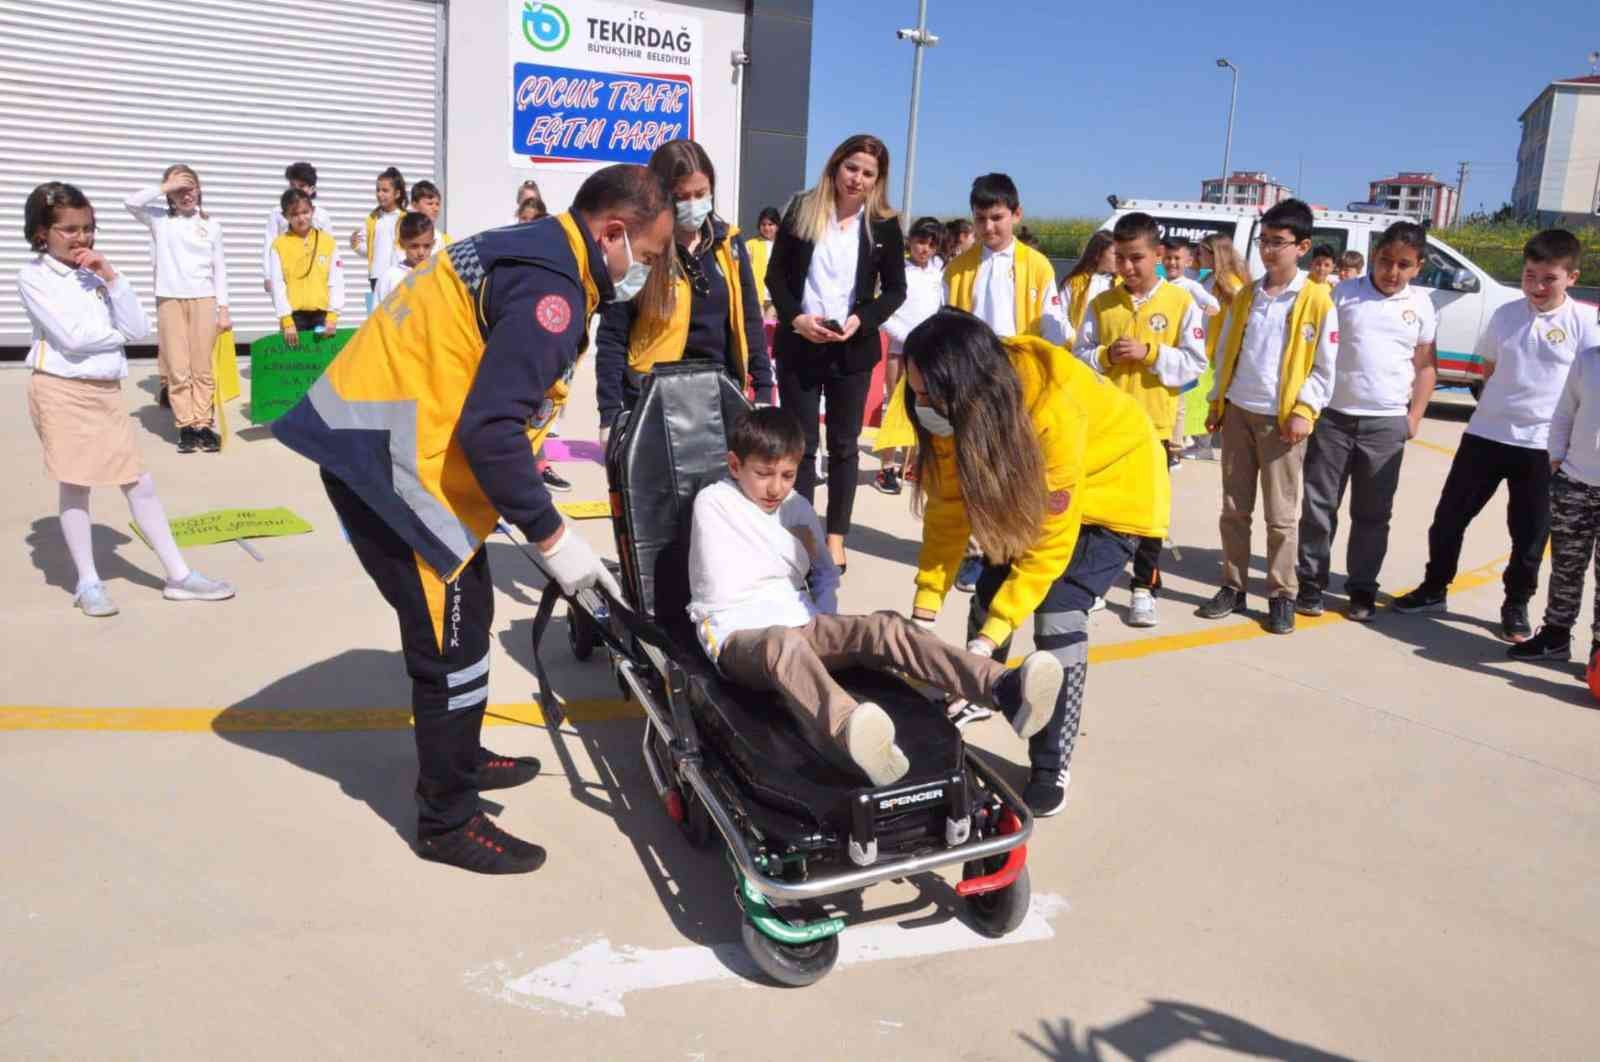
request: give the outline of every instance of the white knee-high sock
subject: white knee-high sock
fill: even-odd
[[[169,582],[180,582],[191,572],[173,538],[164,508],[155,490],[151,476],[146,472],[134,483],[123,487],[131,514],[163,565]]]
[[[88,509],[90,488],[84,486],[62,483],[59,486],[59,518],[63,536],[77,571],[78,578],[75,593],[80,592],[100,580],[93,558],[91,521]]]

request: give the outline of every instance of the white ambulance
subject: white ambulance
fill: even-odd
[[[1474,352],[1478,336],[1489,317],[1499,306],[1522,297],[1520,288],[1502,284],[1471,259],[1429,233],[1427,260],[1413,285],[1427,290],[1438,314],[1437,352],[1439,384],[1468,387],[1476,398],[1484,384],[1484,365]],[[1257,246],[1262,209],[1254,207],[1186,201],[1148,200],[1117,200],[1113,197],[1113,213],[1101,227],[1109,230],[1120,216],[1135,211],[1154,216],[1165,235],[1175,234],[1196,242],[1213,233],[1227,233],[1247,260],[1254,279],[1264,273]],[[1312,244],[1330,246],[1337,256],[1351,249],[1362,254],[1370,266],[1372,243],[1397,217],[1333,210],[1316,210]]]

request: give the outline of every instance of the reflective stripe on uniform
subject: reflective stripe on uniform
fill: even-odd
[[[488,689],[485,685],[477,689],[450,697],[446,706],[448,711],[455,711],[488,701]]]
[[[487,652],[479,661],[463,669],[449,673],[446,677],[447,686],[452,688],[466,684],[486,674],[489,668],[489,656]]]

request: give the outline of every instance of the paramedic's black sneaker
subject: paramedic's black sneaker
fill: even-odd
[[[1501,612],[1502,636],[1504,640],[1514,643],[1526,643],[1534,634],[1530,623],[1526,603],[1507,603],[1503,605]]]
[[[1020,667],[1009,671],[995,685],[994,694],[997,705],[1011,723],[1019,737],[1027,739],[1042,730],[1052,717],[1065,679],[1065,670],[1060,661],[1046,651],[1035,650],[1024,659]]]
[[[177,444],[177,452],[181,454],[193,453],[199,448],[200,440],[198,431],[191,427],[181,427],[179,433],[179,440]]]
[[[1352,621],[1362,623],[1371,623],[1376,617],[1376,594],[1362,591],[1351,591],[1345,617]]]
[[[547,466],[541,472],[541,478],[545,486],[550,490],[556,492],[569,492],[572,488],[572,484],[553,469],[553,467]]]
[[[892,720],[882,708],[870,702],[860,702],[847,720],[843,735],[843,743],[850,760],[867,775],[873,786],[878,787],[889,785],[903,777],[909,771],[909,760],[895,741],[895,728]]]
[[[414,850],[421,858],[455,866],[478,873],[489,874],[508,874],[529,873],[537,870],[545,863],[546,853],[542,847],[520,840],[501,829],[480,811],[461,827],[439,835],[418,840]]]
[[[1508,647],[1507,654],[1510,658],[1520,660],[1553,659],[1567,661],[1571,659],[1571,629],[1545,624],[1532,638]]]
[[[208,426],[196,429],[196,434],[199,447],[203,452],[213,453],[221,451],[222,446],[221,438],[215,430]]]
[[[1061,811],[1067,802],[1067,792],[1070,785],[1070,769],[1043,769],[1035,768],[1023,793],[1023,798],[1035,818],[1051,817]]]
[[[980,555],[964,558],[959,568],[954,586],[956,590],[965,593],[971,593],[975,592],[977,581],[982,572],[983,562]]]
[[[1395,611],[1404,614],[1427,612],[1444,612],[1447,607],[1447,595],[1445,589],[1434,589],[1425,584],[1393,600],[1390,607]]]
[[[481,790],[504,789],[524,784],[539,776],[541,765],[536,757],[508,757],[499,755],[480,747],[477,764],[477,788]]]
[[[1300,587],[1294,602],[1295,611],[1299,614],[1310,617],[1321,616],[1324,611],[1323,592],[1316,587],[1308,584]]]
[[[1287,596],[1276,596],[1269,599],[1269,615],[1264,627],[1270,634],[1286,635],[1295,631],[1295,602]]]
[[[902,490],[900,475],[895,469],[891,468],[881,469],[874,478],[874,487],[882,493],[893,495],[899,495]]]
[[[1246,612],[1246,596],[1244,591],[1224,585],[1206,602],[1197,609],[1196,616],[1207,619],[1217,619],[1236,613]]]

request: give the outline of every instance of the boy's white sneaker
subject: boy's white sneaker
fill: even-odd
[[[1097,612],[1106,610],[1106,599],[1102,596],[1096,596],[1090,606],[1089,611],[1091,614]]]
[[[102,618],[116,615],[119,611],[102,582],[95,582],[85,587],[75,595],[73,603],[89,617]]]
[[[1132,591],[1132,596],[1127,620],[1128,626],[1143,628],[1155,627],[1158,622],[1154,597],[1149,589],[1137,588]]]
[[[163,591],[163,597],[168,600],[179,601],[219,601],[234,597],[236,592],[232,584],[224,581],[210,579],[192,570],[184,579],[174,582],[169,581]]]
[[[909,760],[895,742],[895,725],[882,708],[870,702],[861,702],[850,716],[845,727],[845,748],[850,758],[867,776],[875,787],[885,786],[902,778],[909,771]]]
[[[1025,658],[1018,670],[1018,681],[1020,689],[1020,703],[1011,717],[1012,726],[1020,738],[1029,739],[1047,725],[1053,714],[1065,677],[1064,668],[1061,661],[1046,651],[1036,650]]]

